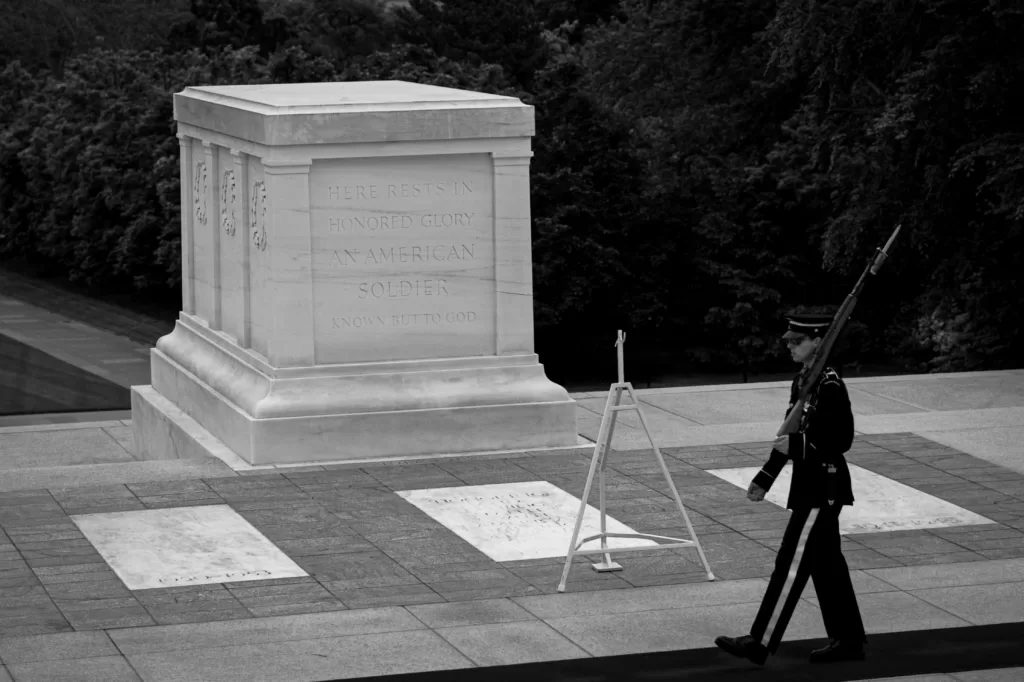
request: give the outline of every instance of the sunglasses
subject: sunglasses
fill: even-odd
[[[786,343],[787,347],[796,347],[800,345],[805,341],[806,341],[810,338],[806,336],[794,339],[792,338],[787,340]]]

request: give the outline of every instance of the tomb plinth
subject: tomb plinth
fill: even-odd
[[[185,88],[173,98],[181,153],[182,309],[174,330],[152,349],[152,386],[133,387],[133,423],[138,450],[147,459],[199,456],[225,448],[253,465],[565,446],[576,445],[575,402],[546,376],[533,347],[529,172],[534,109],[513,98],[396,81]]]

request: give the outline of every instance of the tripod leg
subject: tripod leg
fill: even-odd
[[[594,475],[599,463],[603,458],[604,452],[607,448],[608,441],[607,437],[611,421],[611,417],[615,413],[610,409],[614,393],[610,391],[603,416],[595,449],[581,501],[573,532],[567,554],[566,561],[558,588],[558,592],[564,591],[580,532]]]
[[[694,531],[687,512],[682,502],[676,487],[662,455],[651,434],[642,411],[638,408],[637,412],[645,432],[651,444],[660,467],[671,492],[677,507],[683,516],[689,534],[696,548],[707,575],[709,581],[715,579],[699,541]],[[637,405],[639,403],[630,388],[630,396]]]
[[[612,411],[606,445],[598,468],[599,480],[600,530],[601,536],[600,540],[602,549],[608,549],[608,540],[605,534],[607,532],[606,513],[605,468],[610,449],[617,420],[618,411]],[[592,564],[592,568],[599,572],[608,572],[622,570],[622,566],[612,560],[610,553],[605,552],[603,556],[603,562]],[[620,387],[615,390],[615,397],[614,406],[620,405],[623,389]]]

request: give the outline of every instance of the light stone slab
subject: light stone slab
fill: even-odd
[[[236,512],[226,505],[204,506],[76,515],[70,517],[130,590],[251,580],[302,577],[308,574]]]
[[[399,491],[399,495],[451,530],[495,561],[508,561],[566,556],[580,505],[580,500],[546,481],[526,482]],[[585,514],[579,540],[600,532],[599,511],[588,504]],[[655,541],[624,538],[609,538],[609,548],[635,546],[656,546]],[[636,533],[633,529],[607,515],[607,531],[618,533]],[[597,540],[583,546],[586,550],[599,547]]]
[[[855,465],[849,465],[855,500],[855,505],[844,509],[839,520],[840,534],[884,532],[994,523],[987,518],[946,501]],[[713,469],[708,472],[745,490],[759,470],[756,466],[726,469]],[[785,508],[791,486],[792,468],[788,466],[783,469],[766,497],[767,501]]]

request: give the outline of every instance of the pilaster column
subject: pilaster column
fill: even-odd
[[[272,299],[273,326],[268,347],[268,361],[275,367],[297,367],[314,366],[314,350],[313,287],[311,261],[312,250],[309,187],[309,172],[311,163],[276,163],[264,161],[264,172],[267,200],[266,250],[269,256]]]
[[[203,145],[207,177],[207,196],[206,219],[196,244],[201,247],[196,257],[206,262],[204,270],[208,273],[208,291],[204,292],[203,306],[208,312],[206,318],[211,329],[220,330],[222,326],[221,229],[220,190],[221,176],[219,147],[203,140]]]
[[[231,234],[224,234],[225,246],[230,245],[229,257],[225,259],[225,281],[224,291],[225,307],[223,311],[225,330],[233,336],[244,349],[250,346],[251,324],[250,258],[252,243],[250,232],[250,187],[248,155],[235,149],[231,149],[235,188],[235,197],[234,228]]]
[[[193,152],[193,138],[182,134],[178,134],[180,153],[180,204],[181,226],[180,251],[181,261],[182,311],[188,314],[195,314],[194,286],[194,245],[193,234],[194,212],[192,194]]]
[[[518,152],[513,155],[493,153],[494,228],[495,232],[494,248],[495,264],[497,329],[496,334],[496,355],[533,353],[534,347],[532,276],[532,254],[530,208],[529,165],[532,152]]]

